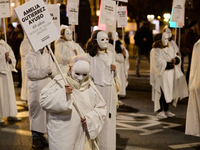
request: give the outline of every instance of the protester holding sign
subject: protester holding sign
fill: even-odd
[[[44,133],[46,133],[46,112],[42,110],[42,109],[39,103],[39,95],[43,87],[46,86],[57,73],[56,71],[56,67],[51,57],[46,48],[43,48],[36,52],[32,49],[31,49],[29,53],[26,57],[25,68],[27,75],[28,79],[29,91],[29,97],[28,101],[29,109],[30,129],[32,133],[32,147],[35,148],[41,148],[48,147],[48,143],[44,137]]]
[[[108,37],[106,33],[100,30],[96,30],[92,35],[92,36],[87,43],[86,47],[87,57],[90,59],[91,63],[91,68],[90,75],[92,78],[98,90],[99,90],[106,102],[108,110],[107,113],[106,118],[106,122],[102,130],[99,135],[99,140],[100,150],[116,150],[116,115],[117,95],[115,89],[114,83],[114,79],[112,75],[113,70],[116,77],[116,65],[112,64],[112,59],[113,55],[111,51],[107,51],[108,43]]]
[[[119,39],[118,34],[117,32],[113,31],[111,34],[111,32],[108,34],[109,38],[109,43],[113,44],[113,42],[114,38],[116,42],[115,47],[115,56],[117,71],[117,78],[119,81],[121,87],[118,93],[119,98],[122,97],[124,97],[126,94],[126,88],[128,84],[128,80],[127,82],[128,77],[129,61],[129,56],[128,52],[124,46]]]
[[[55,150],[96,150],[96,149],[91,140],[96,140],[97,137],[103,126],[105,122],[106,114],[106,103],[94,84],[89,77],[90,67],[90,63],[88,59],[84,56],[76,56],[73,57],[67,70],[65,76],[68,85],[65,85],[65,83],[60,75],[56,76],[47,86],[45,86],[41,92],[41,96],[40,103],[42,107],[47,113],[47,119],[48,137],[49,141],[50,149]],[[85,117],[81,118],[79,113],[80,113]],[[80,112],[76,109],[79,108]],[[85,132],[87,129],[88,133]]]
[[[4,41],[2,37],[2,33],[0,33],[0,123],[4,123],[5,122],[2,118],[2,117],[6,118],[7,116],[7,120],[19,121],[22,119],[14,116],[17,115],[17,111],[16,100],[15,94],[13,81],[12,72],[17,72],[16,68],[15,70],[16,60],[14,54],[12,50],[8,44]]]
[[[64,26],[62,30],[61,28],[61,36],[55,43],[55,56],[58,62],[63,73],[65,73],[69,65],[71,58],[77,55],[81,55],[85,54],[84,50],[78,45],[80,44],[75,43],[72,39],[72,33],[70,29],[66,26],[65,28]]]

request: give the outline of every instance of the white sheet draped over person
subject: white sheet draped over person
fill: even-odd
[[[56,41],[55,42],[55,56],[63,73],[66,73],[66,71],[69,65],[71,58],[77,55],[81,55],[85,54],[84,50],[78,44],[72,40],[72,31],[66,26],[65,26],[61,28],[61,37]]]
[[[89,40],[86,47],[87,55],[91,63],[91,68],[90,75],[94,83],[99,91],[102,95],[105,100],[107,106],[107,110],[106,121],[102,130],[99,135],[99,142],[100,150],[116,150],[116,115],[117,95],[114,83],[114,78],[112,74],[112,70],[114,72],[114,76],[116,76],[117,71],[116,70],[116,65],[112,64],[112,60],[113,54],[111,51],[107,50],[108,44],[108,37],[106,33],[100,30],[96,30],[93,34],[91,38]]]
[[[200,89],[200,65],[199,61],[200,53],[200,40],[199,40],[194,44],[193,51],[191,65],[190,71],[189,86],[189,98],[187,110],[186,119],[186,125],[185,134],[200,137]]]
[[[184,76],[177,66],[180,64],[180,57],[176,55],[176,54],[172,48],[168,46],[168,37],[167,33],[163,32],[165,33],[159,34],[157,36],[158,38],[156,42],[154,43],[153,48],[150,53],[150,83],[152,86],[152,99],[154,102],[154,112],[158,111],[159,112],[157,116],[158,119],[162,119],[175,116],[175,114],[172,114],[168,109],[168,103],[174,102],[172,103],[176,106],[178,98],[182,98],[188,96],[188,94],[187,85],[185,80],[184,79],[182,83],[178,81]],[[165,101],[161,102],[162,96],[163,95],[164,100]],[[181,89],[182,93],[180,95],[180,91]],[[164,106],[164,111],[163,112],[163,108]],[[165,110],[166,107],[167,110]],[[163,103],[165,104],[160,104]]]
[[[24,35],[24,39],[21,44],[20,47],[21,63],[22,80],[22,84],[20,98],[23,100],[28,100],[28,79],[25,69],[25,58],[26,56],[29,52],[31,48],[30,42],[29,41],[26,35]]]
[[[174,86],[174,90],[177,92],[174,92],[174,97],[176,100],[177,102],[178,98],[182,99],[186,97],[188,97],[188,90],[187,83],[185,77],[185,76],[181,70],[181,60],[182,62],[181,58],[181,54],[179,50],[179,48],[176,43],[172,38],[172,33],[170,28],[167,28],[163,31],[168,34],[169,40],[169,46],[171,49],[170,53],[169,54],[173,57],[178,57],[180,59],[180,63],[177,65],[175,65],[175,70],[174,77],[175,81]]]
[[[28,80],[29,92],[29,96],[28,101],[29,111],[30,129],[32,133],[32,137],[33,141],[32,147],[37,148],[41,148],[48,147],[48,146],[47,142],[43,143],[44,140],[40,140],[45,138],[44,137],[44,133],[47,133],[46,124],[46,113],[41,107],[39,101],[40,92],[52,79],[54,77],[57,75],[57,70],[55,65],[46,47],[44,47],[36,52],[32,48],[29,53],[26,57],[25,68],[27,74]]]
[[[2,38],[0,38],[0,123],[4,123],[4,121],[5,120],[1,119],[3,116],[4,118],[7,117],[12,116],[13,118],[16,114],[17,116],[17,109],[15,93],[13,79],[12,74],[12,70],[13,72],[17,72],[17,70],[15,68],[16,64],[16,60],[13,52],[11,48]],[[17,118],[16,116],[16,121],[21,120],[21,118]],[[3,35],[1,34],[0,34],[0,37]]]
[[[61,75],[56,76],[41,92],[40,101],[41,106],[47,113],[47,124],[49,144],[51,150],[97,150],[91,141],[92,140],[97,140],[99,132],[100,132],[105,122],[106,114],[106,103],[94,84],[89,78],[90,64],[89,60],[83,56],[74,56],[71,61],[67,71],[67,76],[65,73],[64,75],[68,84],[66,85],[61,76]],[[76,105],[77,105],[80,111],[84,117],[80,119],[80,115],[77,110]],[[88,133],[87,135],[85,129],[87,129]],[[75,100],[76,104],[72,102]]]
[[[115,52],[116,69],[117,71],[117,80],[119,81],[120,87],[119,92],[118,90],[118,94],[121,98],[122,97],[126,96],[126,88],[128,85],[128,71],[130,66],[129,63],[129,54],[127,50],[124,46],[119,39],[118,34],[116,31],[111,32],[113,33],[109,32],[108,35],[109,39],[108,48],[109,51]],[[115,38],[116,43],[115,46],[115,50],[113,44],[113,42]]]

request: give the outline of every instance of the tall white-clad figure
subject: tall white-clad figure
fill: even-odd
[[[74,56],[71,61],[67,73],[65,75],[68,85],[65,85],[65,83],[61,77],[61,75],[56,76],[41,92],[41,97],[40,102],[42,107],[47,113],[47,123],[49,144],[51,150],[97,150],[90,139],[95,140],[102,128],[105,121],[106,115],[106,103],[94,84],[89,78],[90,66],[90,61],[83,56]],[[81,117],[77,109],[78,107],[81,114]],[[85,130],[89,131],[86,134]]]
[[[182,73],[181,68],[181,60],[182,62],[181,58],[181,54],[179,50],[179,48],[176,43],[172,38],[172,33],[170,28],[167,28],[163,31],[166,33],[167,33],[169,41],[169,47],[173,50],[171,50],[174,55],[175,56],[176,56],[180,59],[180,63],[177,65],[175,65],[175,70],[174,77],[175,81],[174,88],[176,92],[175,93],[174,98],[179,98],[181,99],[185,97],[188,97],[188,88],[187,83],[185,77],[186,76]]]
[[[78,45],[80,44],[75,43],[72,39],[72,33],[70,29],[66,27],[62,29],[61,30],[61,36],[55,43],[55,56],[61,69],[63,73],[66,73],[66,71],[69,65],[71,58],[77,55],[81,55],[85,54],[84,50]]]
[[[24,35],[24,39],[21,44],[20,47],[21,63],[22,80],[22,85],[20,98],[23,100],[28,100],[28,80],[27,75],[25,69],[25,58],[26,56],[29,52],[31,48],[30,42],[29,41],[26,35]]]
[[[11,48],[2,38],[1,32],[0,35],[0,123],[4,123],[5,122],[2,118],[2,117],[4,118],[9,117],[6,119],[10,120],[19,121],[22,119],[14,116],[17,115],[17,110],[15,93],[14,86],[13,82],[12,71],[17,72],[16,68],[15,70],[16,60],[14,54]]]
[[[86,50],[88,54],[87,55],[87,56],[90,60],[91,64],[91,68],[90,75],[92,78],[97,88],[100,92],[105,100],[107,107],[106,123],[105,123],[103,128],[99,135],[99,140],[100,150],[116,150],[116,115],[117,95],[115,89],[112,73],[113,70],[116,77],[116,66],[112,63],[112,59],[113,55],[111,51],[107,51],[108,43],[108,37],[106,33],[100,30],[96,30],[92,35],[87,44]]]
[[[39,96],[42,89],[45,86],[49,83],[56,74],[56,67],[51,57],[46,48],[43,48],[35,52],[32,48],[29,53],[26,57],[25,68],[27,75],[28,79],[29,93],[28,103],[29,107],[30,130],[32,131],[32,147],[35,148],[41,148],[48,147],[48,144],[43,134],[47,132],[46,127],[46,113],[41,107],[39,101]]]
[[[156,35],[155,40],[156,38],[156,42],[154,42],[153,47],[153,48],[150,53],[150,83],[152,86],[152,99],[154,102],[154,111],[159,113],[155,116],[159,119],[164,119],[168,117],[173,117],[176,115],[169,111],[169,103],[173,102],[174,105],[176,105],[178,98],[184,98],[179,95],[180,87],[186,96],[188,95],[187,88],[183,90],[181,84],[180,83],[178,88],[176,85],[177,81],[179,84],[179,80],[183,76],[184,76],[182,72],[178,70],[177,66],[180,62],[180,57],[176,55],[176,54],[173,49],[169,46],[168,45],[168,34],[164,32],[164,33]],[[183,88],[186,84],[186,80],[184,84],[183,82]]]
[[[191,65],[190,71],[189,86],[189,99],[187,111],[186,120],[186,127],[185,134],[196,136],[200,137],[200,89],[200,65],[199,61],[200,53],[200,40],[198,40],[195,44],[193,48],[193,51]]]
[[[119,81],[120,87],[120,91],[119,89],[118,94],[120,97],[124,97],[126,94],[126,88],[128,84],[128,70],[130,66],[129,63],[129,54],[127,50],[124,46],[119,39],[118,34],[116,31],[112,31],[114,32],[108,34],[109,38],[108,50],[114,49],[113,44],[114,39],[116,42],[115,46],[115,50],[113,50],[115,53],[116,68],[117,72],[117,80]]]

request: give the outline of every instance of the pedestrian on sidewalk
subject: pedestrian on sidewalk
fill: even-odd
[[[42,109],[40,105],[39,100],[40,93],[44,86],[46,86],[52,79],[57,74],[56,69],[56,67],[49,53],[45,47],[36,52],[32,49],[29,50],[31,51],[27,54],[25,62],[25,70],[28,78],[29,92],[29,96],[28,101],[29,111],[30,129],[32,133],[32,147],[36,149],[41,149],[45,147],[48,147],[48,143],[44,136],[44,135],[47,131],[46,126],[46,112]]]
[[[140,70],[140,64],[143,57],[144,56],[146,57],[149,62],[150,62],[150,51],[152,47],[153,41],[153,37],[152,30],[149,29],[149,22],[144,22],[142,26],[139,30],[137,30],[134,38],[135,42],[135,46],[136,44],[138,48],[138,55],[136,65],[136,75],[137,77],[141,77]]]
[[[169,103],[173,103],[175,107],[179,98],[187,97],[188,95],[187,85],[185,80],[182,80],[184,76],[182,72],[179,67],[176,66],[179,65],[180,61],[180,56],[176,55],[176,52],[174,52],[174,49],[169,46],[168,35],[165,31],[164,33],[156,35],[154,44],[150,54],[150,83],[152,86],[152,99],[154,102],[154,112],[158,112],[159,113],[155,116],[159,119],[164,119],[168,117],[173,117],[176,115],[169,111]]]
[[[3,40],[3,36],[1,32],[0,33],[0,123],[4,123],[5,122],[2,118],[7,118],[8,121],[21,121],[21,118],[17,117],[15,117],[17,114],[17,109],[15,93],[14,85],[13,81],[12,72],[17,72],[17,70],[15,68],[16,64],[16,60],[14,54],[14,53],[9,45]]]

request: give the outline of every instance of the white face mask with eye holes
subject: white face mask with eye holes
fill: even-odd
[[[108,46],[108,37],[106,33],[102,31],[101,31],[97,33],[97,42],[100,48],[100,49],[105,50]]]
[[[167,38],[169,38],[167,33],[165,31],[162,35],[162,42],[163,46],[167,46],[168,44],[169,39]]]
[[[172,37],[172,33],[170,29],[168,27],[165,31],[168,35],[169,39],[170,38]]]
[[[71,75],[74,80],[80,83],[81,83],[87,78],[88,78],[90,70],[90,65],[87,61],[81,60],[79,60],[79,61],[75,63],[71,69]]]
[[[67,40],[70,41],[72,40],[72,34],[71,30],[67,29],[66,28],[64,34]]]

